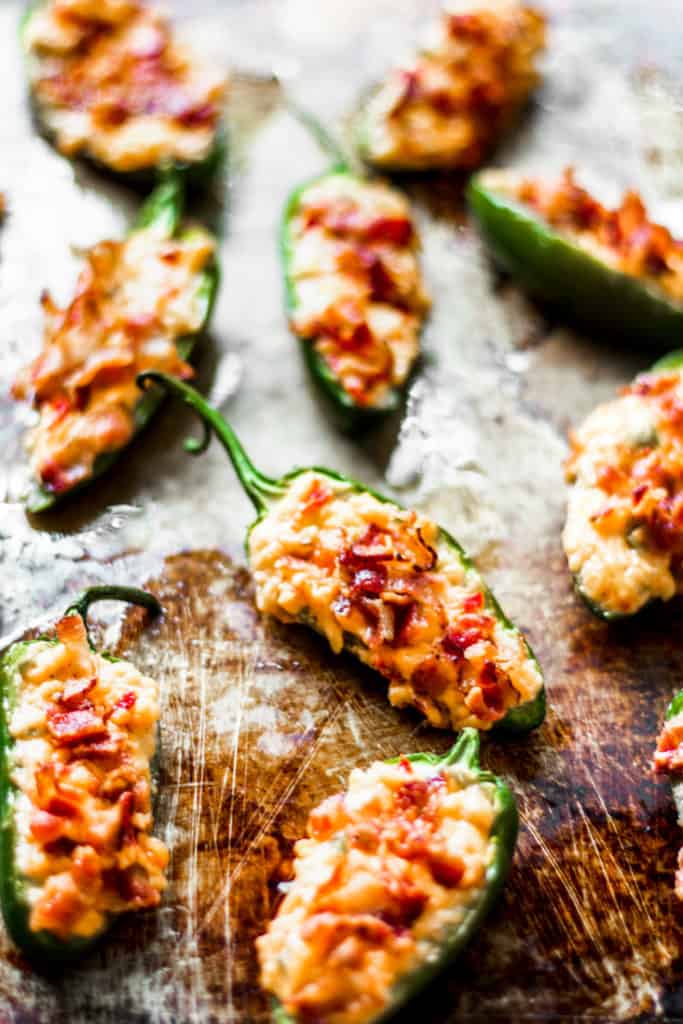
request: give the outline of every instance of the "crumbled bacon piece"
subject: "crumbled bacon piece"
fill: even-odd
[[[90,740],[99,740],[107,736],[107,728],[100,715],[96,713],[92,706],[88,707],[83,704],[78,708],[62,712],[56,705],[49,708],[46,715],[48,729],[52,737],[61,745],[68,746]]]

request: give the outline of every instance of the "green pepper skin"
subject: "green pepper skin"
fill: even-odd
[[[14,802],[18,791],[11,779],[11,753],[14,742],[9,730],[9,725],[17,697],[16,687],[18,666],[36,643],[57,643],[42,636],[34,640],[17,642],[8,649],[0,661],[0,906],[7,930],[13,941],[28,958],[48,967],[79,959],[86,954],[110,927],[113,919],[105,922],[101,930],[93,936],[64,941],[47,931],[33,932],[29,926],[30,908],[26,893],[27,883],[18,870],[15,857],[16,836],[14,813]],[[65,615],[80,614],[85,623],[89,605],[101,600],[119,600],[143,606],[153,617],[161,612],[161,607],[153,595],[135,588],[112,586],[100,586],[88,589],[66,610]],[[150,767],[153,788],[158,784],[158,746]],[[119,660],[106,654],[102,655],[112,661]]]
[[[368,493],[378,500],[401,509],[398,503],[351,478],[326,468],[315,466],[295,469],[277,480],[269,478],[254,467],[232,429],[217,410],[210,406],[196,390],[183,382],[162,373],[151,372],[138,375],[139,387],[154,384],[179,397],[201,418],[204,426],[204,436],[200,442],[189,440],[185,442],[185,449],[192,454],[199,454],[206,450],[213,432],[227,452],[240,482],[256,509],[257,517],[250,527],[246,539],[247,554],[249,533],[268,513],[272,504],[282,498],[291,482],[303,473],[314,472],[336,482],[340,482],[357,493]],[[546,707],[545,686],[534,699],[511,709],[490,731],[498,733],[522,734],[540,726],[545,717]],[[440,528],[440,537],[455,553],[464,569],[477,575],[478,584],[484,593],[487,609],[506,629],[518,632],[503,612],[494,596],[459,543],[446,530]],[[525,639],[526,650],[537,666],[537,661],[529,645]],[[310,628],[316,628],[312,622],[305,622]],[[349,653],[354,653],[353,648],[348,646]]]
[[[487,174],[483,173],[472,178],[467,187],[467,201],[485,240],[497,261],[531,293],[553,305],[588,329],[597,328],[638,345],[666,348],[683,337],[683,304],[668,298],[665,292],[656,286],[612,268],[553,228],[527,207],[496,188]]]
[[[191,163],[176,161],[130,171],[122,171],[116,170],[88,153],[87,149],[78,154],[77,159],[82,159],[103,174],[127,185],[138,191],[144,192],[154,188],[159,181],[172,172],[178,173],[183,179],[188,189],[200,191],[206,189],[221,171],[225,168],[227,162],[228,140],[226,128],[222,124],[217,127],[213,144],[208,153],[201,160]],[[30,92],[31,112],[38,128],[45,139],[53,145],[55,144],[55,133],[49,126],[32,88]],[[31,59],[26,40],[26,33],[32,17],[43,4],[44,0],[38,0],[30,4],[21,17],[19,24],[19,40],[26,60]]]
[[[62,492],[51,492],[34,480],[25,499],[26,508],[29,513],[37,514],[46,512],[88,487],[111,468],[149,423],[160,405],[161,395],[152,393],[141,394],[134,411],[135,429],[130,441],[121,448],[100,454],[96,459],[90,476],[74,487]],[[184,200],[183,180],[176,174],[169,174],[151,194],[143,205],[133,227],[133,231],[147,228],[153,225],[161,226],[168,238],[182,237],[181,222]],[[181,358],[187,360],[191,355],[197,342],[206,330],[210,320],[220,281],[220,267],[215,257],[202,273],[198,290],[203,312],[202,324],[196,333],[179,338],[176,342],[176,348]]]
[[[592,613],[597,617],[608,623],[620,622],[634,617],[653,604],[657,599],[651,599],[636,612],[631,614],[614,612],[606,608],[588,596],[582,587],[580,575],[576,573],[573,577],[574,589]],[[683,372],[683,349],[671,351],[654,363],[647,373],[665,372],[671,370]]]
[[[436,945],[436,955],[429,962],[406,975],[392,989],[389,1006],[380,1015],[370,1019],[367,1024],[385,1024],[407,1003],[414,998],[438,975],[451,965],[479,928],[500,896],[509,872],[515,848],[518,830],[518,812],[514,794],[503,781],[491,773],[479,769],[479,735],[476,729],[465,728],[450,752],[443,757],[428,753],[408,754],[408,761],[425,762],[436,767],[456,765],[474,773],[478,783],[494,783],[497,810],[490,841],[494,847],[494,856],[487,870],[483,894],[479,901],[467,910],[463,919],[458,925],[447,930]],[[278,1001],[273,1001],[273,1018],[276,1024],[298,1024],[297,1018],[292,1017]],[[388,763],[399,760],[395,758]]]
[[[350,434],[358,433],[374,425],[401,407],[408,384],[408,379],[400,388],[394,387],[388,390],[381,404],[368,406],[357,403],[347,392],[336,375],[317,351],[312,338],[300,339],[303,357],[312,379],[322,395],[333,418],[341,430]],[[338,163],[330,170],[307,181],[293,190],[284,207],[279,236],[279,247],[285,285],[285,306],[288,319],[293,316],[297,309],[296,286],[291,271],[295,243],[292,237],[291,225],[299,210],[302,197],[308,189],[331,178],[342,176],[354,180],[360,180],[342,163]]]

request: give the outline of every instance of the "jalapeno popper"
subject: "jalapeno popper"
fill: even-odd
[[[545,21],[539,11],[511,0],[475,0],[471,3],[451,2],[444,5],[438,25],[433,26],[427,45],[413,61],[395,69],[365,102],[357,120],[357,141],[361,156],[372,165],[389,170],[469,169],[480,165],[540,81],[534,62],[544,45]]]
[[[408,510],[340,474],[319,467],[298,469],[275,481],[254,468],[229,425],[194,389],[177,380],[154,372],[140,376],[140,383],[156,383],[181,397],[204,420],[206,434],[201,445],[188,442],[190,452],[203,451],[213,431],[228,453],[241,483],[259,513],[246,542],[256,587],[257,608],[285,622],[306,624],[323,634],[336,654],[344,648],[389,680],[389,700],[396,707],[414,706],[435,727],[458,729],[468,726],[525,731],[540,725],[545,713],[545,693],[541,670],[522,634],[507,620],[476,569],[455,540],[429,518]]]
[[[596,613],[607,619],[633,615],[654,599],[668,600],[683,589],[683,352],[675,352],[656,363],[650,372],[642,374],[614,400],[598,407],[571,437],[571,452],[566,464],[566,476],[571,485],[563,544],[579,591]]]
[[[655,772],[669,775],[679,823],[683,828],[683,690],[674,697],[667,710],[665,723],[658,738],[654,759],[654,768]],[[675,876],[675,895],[683,901],[683,848],[679,849],[677,869]]]
[[[280,1024],[315,1021],[324,1024],[376,1024],[387,1019],[459,953],[498,896],[512,860],[517,832],[517,810],[513,794],[502,781],[478,768],[479,737],[475,730],[467,729],[447,756],[417,754],[352,771],[346,792],[327,799],[310,814],[306,837],[295,845],[294,878],[266,934],[257,939],[262,985],[277,998],[275,1018]]]
[[[13,644],[0,661],[2,704],[0,711],[0,900],[5,923],[11,937],[28,956],[48,962],[81,956],[120,913],[157,906],[164,887],[168,853],[163,843],[152,836],[152,769],[158,716],[157,684],[128,663],[97,652],[90,646],[85,622],[88,606],[96,600],[115,599],[139,604],[155,615],[160,609],[152,595],[131,588],[98,587],[86,592],[56,625],[56,636]]]
[[[620,337],[643,344],[670,347],[679,342],[683,328],[683,240],[675,239],[667,228],[650,220],[638,192],[628,192],[617,209],[608,209],[577,183],[570,168],[557,183],[521,177],[506,171],[485,171],[471,181],[468,188],[469,204],[496,259],[535,295],[555,305],[574,320],[588,327],[601,327]]]
[[[207,176],[215,168],[221,149],[219,122],[225,83],[224,75],[206,65],[175,39],[170,25],[161,10],[136,0],[38,0],[30,9],[22,25],[22,41],[26,52],[34,107],[41,125],[65,156],[85,155],[118,174],[147,176],[159,168],[172,165],[185,167],[195,175]]]
[[[398,406],[402,389],[418,356],[420,326],[430,302],[422,283],[418,259],[419,244],[407,199],[384,183],[365,180],[344,169],[336,169],[295,190],[286,205],[281,234],[281,248],[286,281],[287,307],[292,330],[302,341],[304,355],[314,378],[333,405],[343,426],[351,429]]]
[[[44,511],[105,471],[148,421],[158,405],[158,395],[144,395],[136,385],[136,375],[143,370],[156,369],[185,377],[194,372],[186,361],[209,318],[218,280],[214,238],[199,226],[181,226],[182,186],[175,176],[158,186],[143,208],[135,228],[125,240],[100,242],[86,254],[87,264],[79,278],[74,299],[65,309],[60,309],[46,292],[42,300],[46,320],[43,351],[15,382],[13,392],[16,399],[33,399],[40,419],[27,438],[34,484],[26,502],[30,512]]]

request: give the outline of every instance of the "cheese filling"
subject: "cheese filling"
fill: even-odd
[[[153,226],[134,232],[123,242],[104,241],[86,253],[87,264],[78,280],[75,297],[65,309],[58,308],[47,292],[42,299],[46,319],[43,351],[16,381],[12,392],[17,399],[33,398],[40,417],[28,440],[33,474],[44,488],[53,493],[64,493],[91,476],[96,457],[123,448],[135,434],[135,409],[142,395],[135,382],[138,372],[157,370],[185,378],[192,375],[192,369],[179,357],[176,341],[201,329],[206,315],[206,300],[201,291],[203,273],[213,258],[215,242],[203,229],[194,228],[171,240]]]
[[[488,606],[479,575],[465,566],[433,521],[310,471],[293,480],[284,498],[250,531],[249,550],[256,586],[257,608],[285,622],[304,621],[324,635],[335,653],[347,646],[362,660],[389,680],[389,700],[394,706],[414,706],[436,727],[459,729],[468,725],[487,730],[515,706],[534,699],[543,686],[541,673],[518,630],[503,624]]]
[[[346,792],[327,799],[310,814],[306,837],[295,845],[294,878],[269,929],[257,942],[262,983],[296,1020],[333,1024],[363,1024],[375,1018],[390,1002],[392,986],[408,973],[435,959],[446,932],[457,928],[468,910],[481,901],[495,853],[491,835],[497,812],[495,787],[462,768],[435,766],[402,758],[398,764],[375,762],[366,770],[352,770]]]
[[[559,184],[549,184],[530,179],[521,181],[513,190],[514,198],[536,211],[546,221],[599,259],[622,273],[657,285],[672,299],[683,302],[683,240],[674,238],[667,228],[648,219],[646,209],[637,191],[628,191],[617,209],[608,209],[575,182],[573,169],[567,168]]]
[[[540,12],[511,0],[477,0],[473,3],[447,3],[425,49],[412,62],[395,69],[369,101],[364,120],[364,144],[368,159],[376,164],[416,169],[435,167],[470,168],[480,164],[515,112],[523,105],[539,81],[534,60],[544,44],[545,21]]]
[[[75,614],[57,623],[57,643],[34,643],[17,668],[17,697],[8,725],[14,743],[9,755],[11,781],[18,791],[14,799],[16,869],[30,908],[29,926],[32,931],[48,931],[62,940],[93,937],[102,929],[109,915],[156,906],[166,885],[164,874],[169,855],[164,844],[152,836],[150,761],[155,751],[155,729],[159,714],[156,683],[125,661],[112,662],[90,651],[82,619]]]
[[[566,465],[566,478],[571,484],[563,541],[570,568],[585,595],[604,610],[615,615],[632,615],[653,598],[668,600],[683,589],[683,382],[680,371],[643,374],[614,401],[599,406],[571,437],[571,452]]]
[[[204,159],[213,147],[225,85],[224,75],[203,65],[173,38],[170,25],[160,11],[135,0],[46,0],[33,12],[26,27],[25,44],[30,56],[30,74],[34,93],[49,131],[54,133],[59,150],[70,157],[83,151],[118,172],[136,171],[172,161],[195,162]]]
[[[293,331],[313,346],[355,403],[367,406],[380,404],[390,388],[403,384],[417,356],[420,323],[430,303],[421,280],[417,254],[419,247],[408,204],[403,196],[384,184],[363,182],[344,173],[328,176],[303,191],[289,227],[289,272],[296,304],[290,320]]]

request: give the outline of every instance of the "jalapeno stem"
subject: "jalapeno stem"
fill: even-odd
[[[456,764],[472,769],[477,769],[479,765],[480,738],[477,730],[469,727],[464,729],[451,749],[440,762],[443,767]]]
[[[320,148],[331,159],[334,170],[345,171],[350,170],[350,161],[339,143],[315,116],[296,102],[291,96],[287,96],[285,101],[287,109],[302,125],[316,142]]]
[[[98,585],[87,589],[65,610],[64,617],[76,614],[80,616],[84,623],[89,642],[90,638],[87,623],[87,614],[91,605],[101,600],[116,600],[144,607],[153,618],[161,613],[162,609],[160,604],[154,595],[138,588],[113,585]]]
[[[254,466],[233,430],[216,409],[212,408],[196,390],[176,378],[160,372],[152,371],[138,375],[137,380],[138,386],[143,389],[150,383],[156,384],[183,400],[200,418],[204,427],[204,434],[201,440],[189,439],[185,441],[185,449],[191,454],[200,454],[206,450],[213,432],[226,451],[245,492],[251,500],[259,514],[267,510],[268,500],[283,494],[283,487],[279,482],[263,474]]]
[[[135,230],[145,229],[153,225],[163,229],[166,236],[170,238],[175,234],[179,226],[183,211],[184,203],[184,181],[182,173],[176,167],[169,167],[160,174],[159,183],[145,201],[142,206],[135,222]]]

